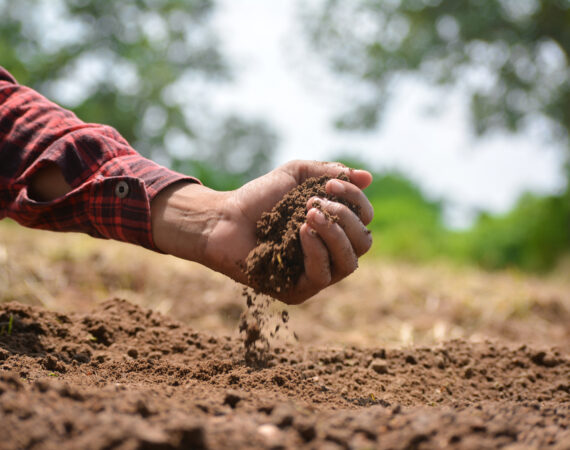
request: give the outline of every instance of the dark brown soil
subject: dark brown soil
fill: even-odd
[[[277,304],[273,298],[262,294],[256,294],[252,289],[244,288],[243,295],[246,300],[247,309],[241,314],[239,325],[239,330],[242,334],[244,346],[244,358],[247,365],[256,368],[263,368],[268,366],[271,357],[269,351],[272,343],[277,343],[283,338],[287,338],[289,334],[298,340],[296,333],[289,330],[289,314],[287,310],[271,307]]]
[[[273,296],[287,291],[295,286],[304,270],[304,260],[300,240],[299,231],[306,219],[306,205],[309,199],[314,196],[325,198],[345,204],[358,214],[357,207],[335,196],[327,194],[325,190],[325,183],[332,178],[326,176],[322,176],[309,179],[289,192],[276,204],[272,210],[263,214],[257,225],[257,246],[251,251],[246,260],[246,272],[248,276],[249,285],[254,286],[257,292]],[[338,179],[349,180],[347,176],[341,175]]]
[[[357,206],[326,192],[325,185],[332,177],[323,176],[310,178],[290,191],[268,212],[263,213],[256,226],[257,246],[247,255],[245,268],[249,284],[254,289],[244,289],[243,295],[246,300],[247,310],[241,315],[239,328],[244,337],[245,359],[248,364],[258,368],[266,365],[271,340],[279,336],[280,328],[287,329],[288,313],[282,310],[280,319],[276,321],[269,308],[273,301],[272,297],[282,292],[286,292],[294,287],[304,271],[304,257],[300,240],[300,228],[306,220],[306,206],[309,199],[313,197],[324,198],[345,204],[356,213],[360,213]],[[339,175],[339,180],[350,181],[346,175]],[[331,221],[338,220],[333,216],[329,216]]]
[[[165,316],[120,300],[111,300],[87,314],[63,314],[14,303],[0,305],[0,449],[42,448],[77,449],[119,448],[124,449],[223,448],[333,448],[570,448],[570,362],[566,350],[522,345],[510,347],[500,343],[453,340],[428,348],[314,348],[298,345],[274,347],[269,351],[267,368],[255,369],[245,364],[241,340],[228,337],[215,337],[193,330]]]

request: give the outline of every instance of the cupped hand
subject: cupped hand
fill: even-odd
[[[217,192],[200,185],[192,184],[175,185],[160,193],[152,202],[153,234],[157,247],[167,253],[199,262],[230,277],[239,282],[247,284],[247,277],[243,270],[245,258],[256,245],[256,224],[263,212],[268,211],[289,191],[310,177],[325,175],[335,177],[345,173],[351,181],[328,180],[325,191],[358,205],[360,212],[360,218],[343,204],[324,199],[311,198],[308,203],[307,221],[300,229],[301,244],[303,249],[305,270],[294,289],[279,294],[279,299],[290,304],[301,303],[323,289],[347,276],[357,268],[358,258],[370,248],[372,240],[366,225],[372,220],[373,209],[362,190],[370,184],[372,177],[368,171],[350,169],[338,163],[326,163],[310,161],[292,161],[248,183],[235,191]],[[326,218],[334,215],[339,220],[333,221]]]

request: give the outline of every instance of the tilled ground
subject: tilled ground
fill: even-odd
[[[183,448],[491,448],[505,446],[512,448],[570,448],[570,362],[566,350],[489,342],[453,340],[429,347],[384,348],[330,347],[311,348],[301,343],[272,348],[266,368],[248,367],[244,361],[243,343],[235,338],[199,333],[170,318],[121,300],[110,300],[88,314],[65,314],[15,303],[0,305],[0,448],[135,448],[156,449]]]

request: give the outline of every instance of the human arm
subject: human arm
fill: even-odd
[[[340,165],[311,162],[291,162],[231,192],[217,192],[203,186],[194,178],[175,173],[139,156],[113,128],[100,125],[83,123],[71,113],[50,102],[35,91],[19,85],[0,67],[0,218],[8,216],[27,226],[58,231],[80,231],[94,236],[121,240],[198,262],[242,282],[247,281],[239,266],[256,243],[255,226],[262,212],[269,210],[288,191],[310,176],[348,174],[353,184],[346,182],[343,196],[361,206],[362,220],[339,203],[320,201],[324,208],[340,219],[338,223],[319,223],[320,211],[310,207],[307,223],[300,229],[306,269],[296,289],[281,296],[288,303],[298,303],[352,272],[356,267],[358,257],[370,247],[370,236],[364,227],[372,218],[372,208],[361,191],[372,179],[367,172],[350,170]],[[329,182],[326,189],[331,193],[335,183]]]
[[[222,273],[242,283],[247,284],[247,278],[242,270],[243,262],[256,243],[255,225],[263,212],[268,210],[289,190],[302,182],[308,176],[318,176],[324,174],[334,177],[342,173],[349,175],[352,183],[335,180],[327,183],[327,192],[340,196],[360,206],[362,220],[344,205],[319,198],[321,208],[338,218],[338,223],[330,222],[318,209],[313,207],[314,199],[308,202],[307,221],[300,230],[305,259],[305,271],[294,290],[282,293],[281,299],[287,303],[299,303],[348,275],[356,269],[358,257],[365,253],[371,245],[371,236],[364,226],[372,219],[372,208],[361,190],[370,183],[371,178],[369,172],[349,170],[336,164],[325,164],[308,161],[295,161],[251,182],[236,191],[219,192],[198,184],[176,183],[160,192],[151,203],[152,230],[154,242],[161,251],[186,259],[193,260]],[[35,180],[37,195],[47,196],[65,193],[68,188],[60,172],[55,168],[43,172]]]

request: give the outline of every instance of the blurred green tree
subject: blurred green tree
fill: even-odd
[[[337,125],[342,128],[371,128],[377,125],[395,80],[405,74],[413,74],[434,85],[455,86],[461,88],[470,100],[474,129],[479,134],[496,129],[518,131],[539,119],[549,125],[550,137],[568,147],[570,130],[570,0],[364,0],[352,1],[326,0],[317,10],[305,7],[303,18],[310,44],[334,71],[350,79],[350,90],[364,93],[363,98],[355,98],[355,106],[338,119]]]
[[[172,166],[176,170],[192,174],[197,177],[206,185],[215,187],[221,190],[230,190],[240,186],[246,181],[261,175],[266,172],[271,163],[271,153],[266,150],[276,148],[278,136],[261,121],[247,121],[235,116],[229,116],[217,124],[217,128],[197,144],[197,153],[203,156],[198,159],[188,159],[174,158]]]
[[[428,198],[415,183],[404,174],[394,171],[377,172],[363,160],[357,157],[341,155],[333,159],[351,167],[357,167],[371,171],[373,175],[373,182],[364,190],[374,209],[374,218],[368,227],[374,235],[372,254],[380,255],[408,261],[421,262],[441,256],[443,252],[447,251],[447,239],[449,234],[444,225],[443,216],[443,205],[441,201]]]
[[[188,169],[201,165],[214,173],[223,171],[232,173],[233,187],[268,169],[277,140],[269,126],[262,122],[218,116],[208,102],[208,89],[214,89],[214,82],[230,82],[231,74],[210,19],[215,8],[214,0],[127,0],[119,2],[109,2],[94,0],[0,0],[0,63],[22,83],[31,86],[74,112],[85,121],[108,124],[115,127],[139,152],[162,163]],[[254,145],[231,145],[234,138],[241,142],[247,140]]]
[[[475,263],[487,269],[498,269],[508,267],[518,267],[528,271],[543,272],[553,268],[557,262],[570,248],[570,203],[563,196],[550,196],[540,197],[530,194],[522,196],[516,206],[506,214],[494,216],[482,214],[472,229],[451,238],[448,252],[451,256]]]
[[[545,270],[551,268],[562,254],[570,252],[570,0],[360,0],[354,1],[326,0],[313,9],[306,5],[301,11],[309,44],[331,69],[346,82],[353,106],[338,117],[336,124],[341,129],[370,129],[378,126],[396,81],[406,76],[416,77],[433,86],[459,89],[469,100],[473,126],[476,136],[497,130],[519,132],[539,123],[545,137],[567,151],[567,191],[557,196],[540,198],[530,195],[523,196],[512,211],[502,216],[481,215],[470,232],[448,233],[442,251],[451,257],[459,257],[491,269],[514,266],[530,270]],[[390,237],[381,236],[390,247]]]
[[[374,208],[375,216],[370,228],[376,238],[374,242],[374,253],[416,262],[429,260],[441,255],[445,245],[446,231],[443,223],[441,202],[427,199],[416,184],[400,173],[394,172],[374,173],[374,179],[371,185],[367,188],[366,192]]]

